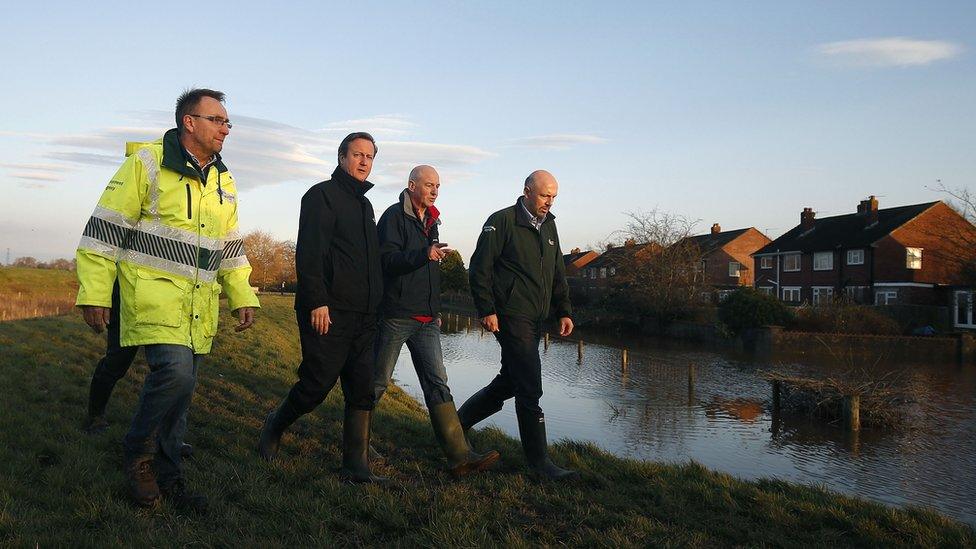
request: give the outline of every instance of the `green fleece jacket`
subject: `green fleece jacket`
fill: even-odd
[[[558,318],[571,316],[572,312],[563,259],[553,214],[549,213],[538,231],[533,227],[528,213],[522,205],[520,196],[515,205],[495,212],[486,221],[469,265],[469,280],[475,306],[481,318],[492,314],[523,317],[538,320],[546,319],[552,311]]]

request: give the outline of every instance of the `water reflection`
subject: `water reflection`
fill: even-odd
[[[788,416],[772,417],[770,384],[756,374],[773,366],[804,376],[831,375],[839,366],[825,361],[805,363],[772,361],[759,362],[735,354],[710,351],[671,342],[626,342],[629,352],[627,368],[622,367],[620,342],[587,335],[581,362],[577,343],[553,337],[547,350],[541,342],[545,409],[550,439],[568,438],[590,441],[621,456],[658,461],[683,462],[692,459],[708,467],[749,479],[771,476],[795,482],[823,484],[835,490],[891,504],[931,506],[970,524],[976,524],[976,430],[976,367],[951,364],[876,365],[880,374],[891,372],[903,377],[915,389],[916,401],[907,405],[906,427],[891,432],[868,429],[849,434],[842,425]],[[441,340],[453,395],[459,404],[491,380],[499,368],[500,350],[493,337],[461,321],[457,327],[450,323]],[[422,396],[406,350],[398,362],[395,378],[412,396]],[[514,403],[510,402],[486,423],[517,437]]]

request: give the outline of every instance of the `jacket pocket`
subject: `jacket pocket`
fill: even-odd
[[[180,327],[183,323],[184,318],[183,309],[184,297],[186,293],[186,283],[164,275],[137,269],[137,276],[135,288],[135,305],[134,303],[136,325],[152,325],[172,327]]]
[[[221,286],[218,284],[213,284],[209,292],[204,293],[205,297],[209,293],[210,301],[206,310],[208,316],[204,319],[203,327],[204,335],[208,337],[212,337],[216,335],[219,319],[219,311]]]

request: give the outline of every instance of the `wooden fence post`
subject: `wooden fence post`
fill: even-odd
[[[781,407],[781,380],[773,380],[772,385],[773,394],[772,399],[772,410],[774,414],[779,414]]]
[[[628,353],[627,349],[623,349],[622,351],[621,360],[621,367],[622,371],[626,373],[626,372],[628,368]]]
[[[850,431],[860,431],[860,415],[859,411],[860,397],[859,395],[849,395],[844,397],[844,412],[846,419],[846,425]]]
[[[581,339],[578,342],[578,359],[581,363],[582,362],[584,355],[584,343]]]

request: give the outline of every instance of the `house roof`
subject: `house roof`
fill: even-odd
[[[717,233],[710,233],[688,237],[686,240],[690,241],[697,245],[703,255],[718,249],[737,238],[749,230],[751,228],[744,228],[742,229],[724,231]]]
[[[571,264],[590,253],[596,253],[590,250],[585,250],[583,251],[576,252],[565,254],[563,255],[564,263],[567,266],[571,265]]]
[[[867,247],[917,216],[939,202],[925,203],[877,210],[878,222],[865,227],[866,215],[854,213],[814,220],[813,230],[804,230],[800,224],[757,251],[753,255],[793,251],[808,252]]]
[[[630,245],[619,246],[608,249],[592,261],[586,264],[585,268],[597,268],[611,266],[619,267],[623,264],[626,257],[653,244],[634,244]]]

